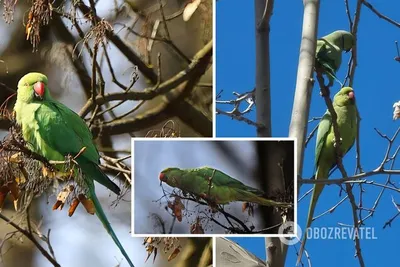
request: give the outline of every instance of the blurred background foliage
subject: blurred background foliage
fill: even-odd
[[[10,123],[10,115],[15,99],[13,95],[19,79],[28,72],[37,71],[49,76],[49,87],[54,98],[65,104],[83,117],[90,125],[100,152],[107,157],[120,158],[130,155],[130,137],[183,137],[212,136],[212,1],[167,0],[113,1],[59,1],[35,0],[29,1],[5,0],[2,7],[3,19],[0,23],[1,40],[0,45],[0,103],[7,101],[2,107],[0,119],[0,138],[6,137]],[[99,221],[79,208],[70,219],[65,212],[51,212],[51,205],[55,200],[54,192],[48,192],[35,201],[30,209],[31,217],[45,234],[51,228],[51,244],[60,266],[115,266],[121,262],[121,266],[127,266]],[[136,266],[195,266],[209,246],[205,239],[181,239],[182,250],[175,259],[168,261],[168,255],[153,262],[149,260],[144,264],[147,253],[142,238],[132,238],[129,233],[131,212],[130,193],[118,200],[98,185],[97,192],[110,221]],[[0,226],[1,251],[2,259],[0,266],[49,266],[49,262],[24,238],[9,225],[2,222]],[[13,219],[14,211],[13,202],[7,199],[0,214]],[[190,18],[183,20],[183,14],[187,12],[188,3],[194,11]]]

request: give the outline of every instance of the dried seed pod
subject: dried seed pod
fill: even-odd
[[[249,203],[247,202],[243,202],[242,207],[242,212],[245,212],[249,206]]]
[[[13,198],[13,200],[17,200],[19,196],[19,189],[16,182],[15,181],[13,181],[9,183],[8,182],[7,186]]]
[[[2,208],[4,204],[6,198],[8,194],[9,190],[7,186],[1,186],[0,189],[0,208]]]
[[[147,261],[153,252],[155,253],[155,255],[153,261],[153,263],[155,259],[157,254],[157,248],[151,245],[150,245],[146,247],[147,255],[145,262],[147,262]]]
[[[94,204],[91,199],[86,198],[83,194],[79,194],[78,197],[79,200],[82,204],[88,213],[94,215],[96,211]]]
[[[196,220],[190,227],[190,233],[193,234],[204,234],[204,230],[201,223],[201,220],[198,216]]]
[[[58,200],[57,200],[55,204],[53,206],[52,210],[56,210],[57,209],[62,210],[62,209],[64,205],[64,203],[62,201]]]
[[[169,255],[168,260],[169,261],[173,260],[180,252],[180,250],[177,246],[177,248],[175,248],[175,250]]]
[[[80,202],[77,198],[74,198],[72,201],[72,202],[68,211],[68,216],[71,217],[74,213],[76,209]]]

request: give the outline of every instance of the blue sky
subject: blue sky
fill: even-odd
[[[360,132],[361,138],[361,160],[364,171],[371,170],[377,167],[381,161],[388,143],[376,134],[374,127],[391,136],[399,126],[398,121],[392,121],[392,104],[399,99],[398,82],[400,71],[400,64],[392,59],[396,56],[394,41],[400,39],[398,28],[380,19],[368,9],[363,6],[358,34],[358,63],[354,85],[358,106],[362,119]],[[244,1],[233,0],[229,1],[219,0],[217,4],[216,68],[217,72],[217,92],[223,89],[222,99],[232,99],[231,91],[244,92],[254,89],[255,73],[254,11],[254,1]],[[287,136],[291,115],[296,80],[303,13],[302,1],[284,1],[275,1],[271,25],[271,63],[272,133],[274,137]],[[392,191],[384,194],[373,218],[369,219],[365,222],[367,227],[375,227],[376,240],[361,240],[361,246],[365,263],[371,266],[385,266],[393,262],[398,251],[393,237],[400,234],[400,221],[396,220],[392,223],[392,228],[382,229],[385,222],[395,215],[396,211],[391,201],[392,196],[399,203],[400,196]],[[347,266],[358,266],[358,260],[354,258],[354,242],[350,240],[311,240],[306,244],[314,266],[337,266],[338,263]],[[322,36],[339,29],[349,30],[347,17],[343,1],[321,1],[318,36]],[[217,115],[217,136],[232,137],[253,137],[257,134],[254,128],[244,123],[232,120],[228,117]],[[314,221],[313,226],[336,226],[340,223],[351,224],[352,220],[350,205],[347,200],[332,213]],[[338,186],[330,186],[325,188],[316,209],[316,215],[330,208],[341,199]],[[398,13],[400,2],[396,1],[385,2],[369,1],[382,13],[398,21],[400,20]],[[323,100],[319,95],[319,90],[316,85],[313,90],[310,117],[320,116],[327,110]],[[303,174],[306,178],[311,177],[314,171],[314,138],[306,150]],[[371,208],[381,189],[370,185],[366,185],[363,200],[364,207]],[[299,203],[298,219],[301,226],[304,226],[308,209],[309,196]],[[344,163],[348,173],[352,173],[355,165],[355,152],[353,148],[345,157]],[[265,253],[257,247],[263,245],[263,239],[259,242],[238,242],[254,253]],[[347,71],[347,64],[350,54],[344,54],[342,66],[337,75],[342,81]],[[296,259],[296,252],[292,246],[289,250],[286,265],[292,267]],[[382,175],[368,178],[383,184],[387,177]],[[356,1],[349,1],[352,15],[354,11]],[[301,195],[312,187],[306,185],[301,188]],[[309,126],[308,133],[317,124],[312,122]],[[360,190],[356,189],[355,194],[358,201]],[[331,92],[336,92],[339,87],[337,83]],[[392,177],[393,182],[398,186],[397,177]],[[255,119],[254,111],[247,117]],[[339,173],[334,173],[333,177],[339,178]],[[256,255],[265,259],[265,254]],[[331,257],[339,253],[341,257]],[[395,142],[395,146],[399,145],[400,140]],[[324,252],[321,248],[330,248]],[[384,257],[375,257],[383,253]]]
[[[241,246],[252,252],[254,255],[263,260],[267,259],[266,258],[266,253],[264,244],[265,242],[265,238],[261,237],[229,237],[229,239],[237,243]]]

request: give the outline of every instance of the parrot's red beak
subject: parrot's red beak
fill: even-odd
[[[166,177],[164,173],[160,173],[159,177],[160,183],[161,186],[161,183],[166,181]]]
[[[354,92],[349,92],[348,96],[349,96],[350,99],[354,99]]]
[[[36,82],[33,87],[34,89],[35,95],[41,99],[43,99],[43,98],[45,91],[45,86],[43,82]]]

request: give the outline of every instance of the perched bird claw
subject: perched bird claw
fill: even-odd
[[[55,172],[53,172],[46,167],[44,165],[42,168],[42,174],[43,176],[51,179],[55,177],[55,175],[56,177]]]

